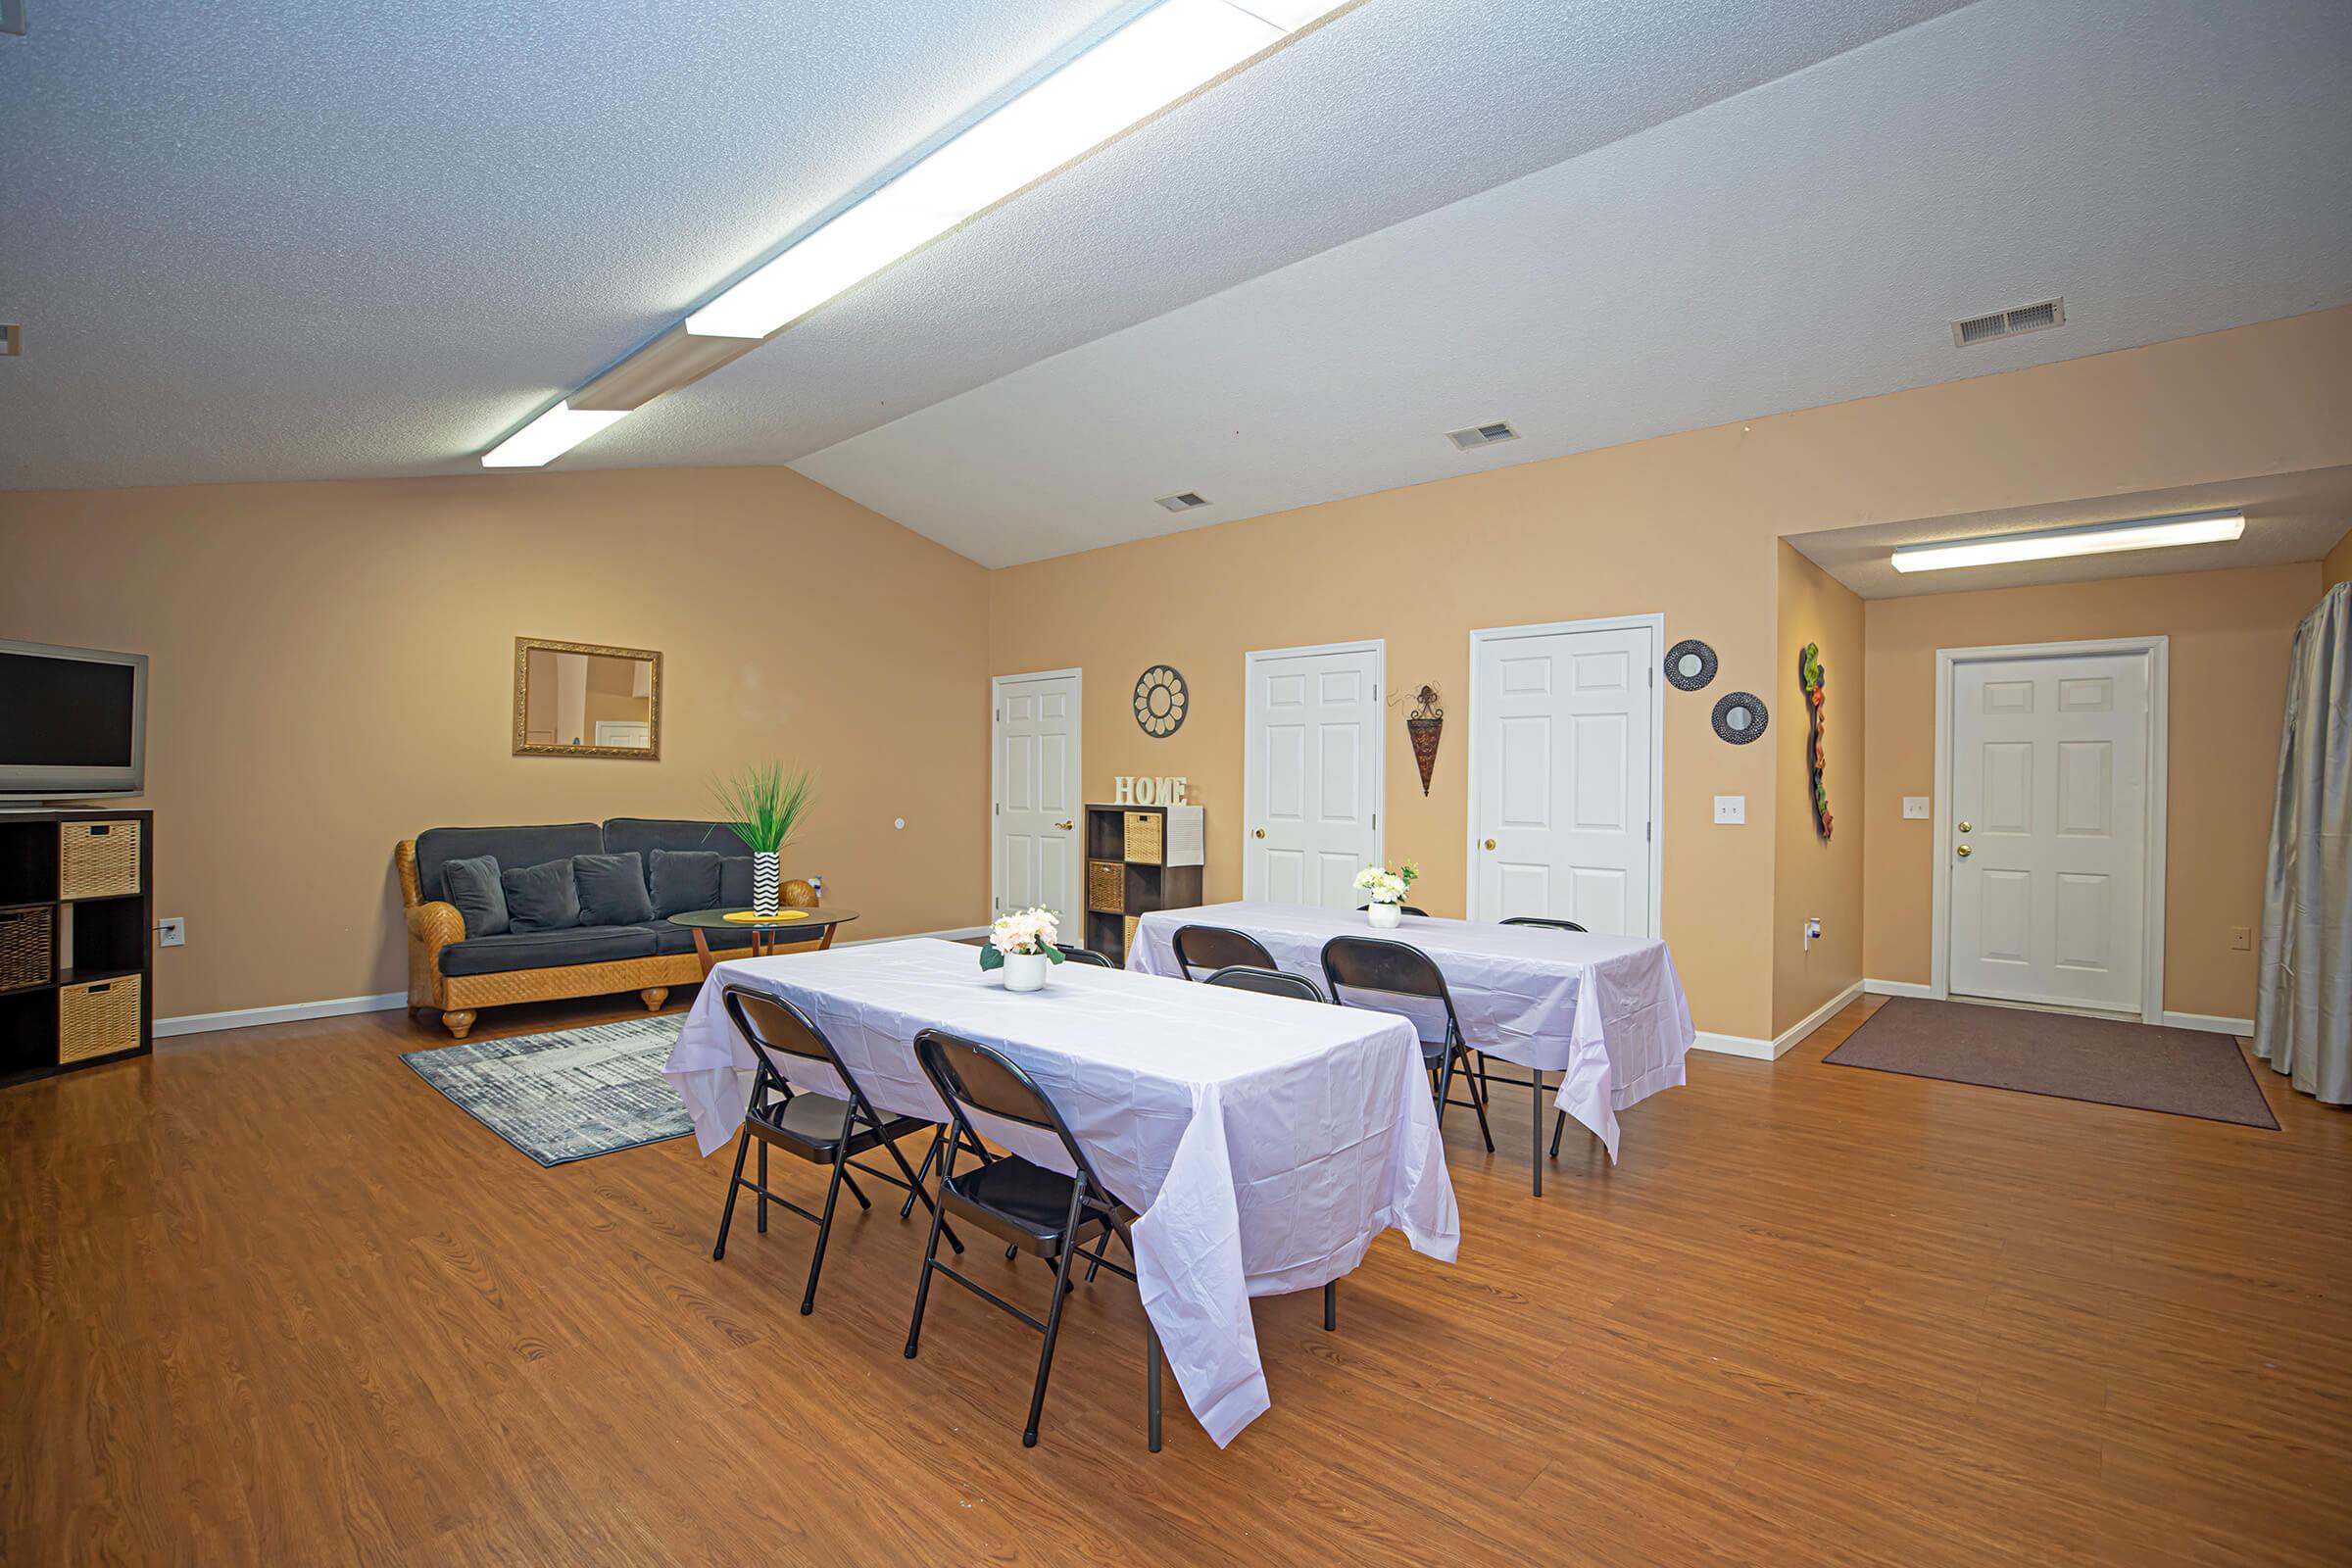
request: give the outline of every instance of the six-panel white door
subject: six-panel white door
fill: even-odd
[[[1054,911],[1067,940],[1075,941],[1080,915],[1080,809],[1079,677],[1073,672],[1001,679],[996,685],[993,720],[995,743],[993,913],[1041,906]]]
[[[1244,826],[1244,898],[1349,909],[1364,902],[1352,885],[1358,870],[1381,859],[1381,645],[1374,643],[1327,649],[1278,651],[1249,655]]]
[[[1596,933],[1646,936],[1652,931],[1653,689],[1658,657],[1654,627],[1640,625],[1480,634],[1474,643],[1471,707],[1473,797],[1471,804],[1472,918],[1488,922],[1524,914],[1570,919]]]
[[[1948,988],[1956,995],[2136,1013],[2141,1011],[2149,769],[2150,656],[2133,653],[1955,662],[1951,698],[1950,900]]]

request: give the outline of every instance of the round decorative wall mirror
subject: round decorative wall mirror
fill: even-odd
[[[1170,666],[1156,665],[1146,670],[1138,679],[1134,694],[1134,708],[1138,725],[1148,734],[1160,738],[1170,735],[1184,723],[1189,704],[1189,693],[1182,675]]]
[[[1713,709],[1713,727],[1720,738],[1732,744],[1740,745],[1751,743],[1763,734],[1769,722],[1769,715],[1762,700],[1750,693],[1735,692],[1723,697]]]
[[[1718,667],[1717,657],[1711,647],[1700,641],[1691,639],[1680,642],[1671,649],[1666,657],[1664,670],[1671,684],[1683,691],[1696,691],[1708,685],[1716,675]]]

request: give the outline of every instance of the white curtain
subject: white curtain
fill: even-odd
[[[2352,582],[2331,588],[2296,630],[2288,684],[2265,896],[2255,1037],[2255,1052],[2302,1092],[2332,1104],[2352,1103]]]

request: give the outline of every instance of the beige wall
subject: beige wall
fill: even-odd
[[[1772,1032],[1776,1038],[1863,979],[1866,757],[1865,602],[1784,542],[1779,548],[1779,647],[1782,668],[1771,703],[1777,753],[1773,949],[1774,962]],[[1807,701],[1799,672],[1799,650],[1817,643],[1824,671],[1824,752],[1834,832],[1829,840],[1820,837],[1812,806]],[[1823,937],[1806,948],[1802,923],[1811,916],[1822,919]]]
[[[2323,590],[2341,582],[2352,581],[2352,530],[2339,540],[2322,564]]]
[[[1866,885],[1869,919],[1863,963],[1872,978],[1926,984],[1931,976],[1933,824],[1900,817],[1901,796],[1933,793],[1935,657],[1937,649],[2163,634],[2169,637],[2169,827],[2166,854],[2166,1006],[2172,1010],[2246,1018],[2254,1012],[2255,953],[2231,949],[2231,927],[2258,929],[2287,662],[2294,628],[2320,589],[2317,564],[1873,601],[1867,606]]]
[[[856,936],[969,926],[986,910],[985,571],[786,468],[510,474],[417,481],[201,487],[0,495],[0,621],[9,637],[141,651],[152,656],[147,805],[155,809],[159,912],[188,917],[188,945],[158,953],[159,1017],[403,990],[403,934],[391,865],[394,841],[434,825],[588,820],[625,814],[709,816],[711,778],[770,757],[813,769],[819,797],[787,870],[827,876],[827,901],[865,911]],[[662,758],[658,761],[511,756],[513,639],[521,634],[656,649],[664,655]]]
[[[1662,611],[1668,639],[1705,637],[1723,660],[1718,688],[1780,692],[1794,660],[1778,633],[1781,534],[2192,484],[2352,461],[2352,308],[1463,476],[1011,568],[991,575],[990,670],[999,674],[1080,665],[1088,669],[1085,774],[1093,796],[1116,773],[1188,774],[1208,816],[1207,897],[1240,893],[1243,657],[1249,651],[1379,635],[1388,638],[1389,698],[1433,681],[1446,696],[1450,714],[1430,797],[1422,799],[1398,707],[1389,727],[1387,855],[1423,863],[1416,903],[1445,913],[1462,908],[1467,632],[1478,627]],[[1728,747],[1711,735],[1709,694],[1667,693],[1663,919],[1700,1029],[1758,1039],[1774,1034],[1779,945],[1777,746]],[[1186,726],[1166,741],[1143,736],[1128,709],[1133,678],[1153,662],[1181,668],[1196,694]],[[1747,795],[1749,827],[1715,828],[1710,803],[1717,792]],[[1816,964],[1788,983],[1810,996],[1823,981]]]

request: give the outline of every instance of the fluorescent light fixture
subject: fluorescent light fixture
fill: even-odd
[[[1346,0],[1165,0],[1012,99],[688,317],[685,325],[695,335],[760,338],[767,336],[959,223],[1110,139],[1342,5]]]
[[[629,410],[577,410],[565,402],[555,405],[505,439],[480,459],[485,467],[541,466],[625,416]]]
[[[1901,573],[2238,540],[2244,532],[2243,514],[2231,513],[2159,518],[1977,539],[1955,543],[1898,548],[1891,553],[1891,564]]]

